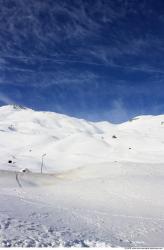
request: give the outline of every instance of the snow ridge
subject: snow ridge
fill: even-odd
[[[88,164],[118,161],[146,162],[149,163],[155,162],[160,163],[164,162],[164,115],[156,116],[145,116],[137,117],[130,121],[116,125],[109,122],[90,122],[85,120],[51,112],[38,112],[24,107],[13,105],[0,107],[0,145],[1,149],[0,156],[0,168],[7,170],[20,170],[22,166],[36,172],[40,171],[40,166],[43,154],[47,154],[44,159],[45,165],[44,172],[51,172],[62,171],[76,168]],[[8,161],[12,162],[10,165]]]

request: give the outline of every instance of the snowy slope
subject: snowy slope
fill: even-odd
[[[146,116],[138,117],[131,121],[119,125],[115,125],[108,122],[99,122],[95,123],[50,112],[37,112],[30,109],[26,109],[16,106],[5,106],[0,108],[0,168],[13,170],[20,169],[24,166],[33,171],[40,171],[41,159],[42,155],[46,153],[44,159],[45,165],[44,172],[62,171],[78,167],[90,163],[100,163],[110,161],[125,161],[155,163],[160,163],[164,162],[164,116]],[[12,160],[15,164],[8,164],[8,160]],[[112,138],[114,134],[118,138]]]
[[[38,112],[16,106],[5,106],[0,108],[0,246],[46,247],[67,246],[92,246],[153,247],[164,247],[163,233],[164,229],[164,144],[164,115],[156,116],[141,116],[122,124],[115,125],[108,122],[99,122],[95,123],[50,112]],[[44,174],[40,174],[41,158],[45,153],[43,169]],[[32,172],[26,173],[20,172],[21,168],[27,168]],[[7,162],[12,159],[12,163]]]
[[[83,167],[59,174],[17,173],[19,182],[16,179],[16,174],[12,171],[0,171],[0,246],[14,246],[33,247],[40,246],[44,247],[53,246],[96,246],[149,247],[164,247],[164,241],[163,237],[164,227],[164,173],[163,164],[121,163],[110,163],[87,165]]]

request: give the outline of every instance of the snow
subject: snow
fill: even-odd
[[[121,124],[112,124],[106,121],[100,122],[91,122],[51,112],[39,112],[17,106],[9,105],[0,108],[0,242],[0,246],[46,247],[61,246],[87,246],[91,247],[108,246],[135,247],[160,247],[164,246],[163,234],[164,230],[164,134],[164,115],[156,116],[141,116]],[[40,173],[42,158],[43,160],[43,174]],[[30,171],[22,172],[26,168]],[[9,159],[13,163],[8,163]]]

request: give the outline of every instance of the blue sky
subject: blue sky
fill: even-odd
[[[125,121],[137,115],[150,114],[159,114],[164,113],[164,0],[158,0],[61,0],[0,0],[0,105],[16,103],[38,110],[45,110],[58,112],[95,121],[108,120],[117,123]]]

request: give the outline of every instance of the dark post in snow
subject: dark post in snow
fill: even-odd
[[[43,154],[42,156],[41,169],[41,175],[43,172],[43,160],[46,155],[47,154]]]

